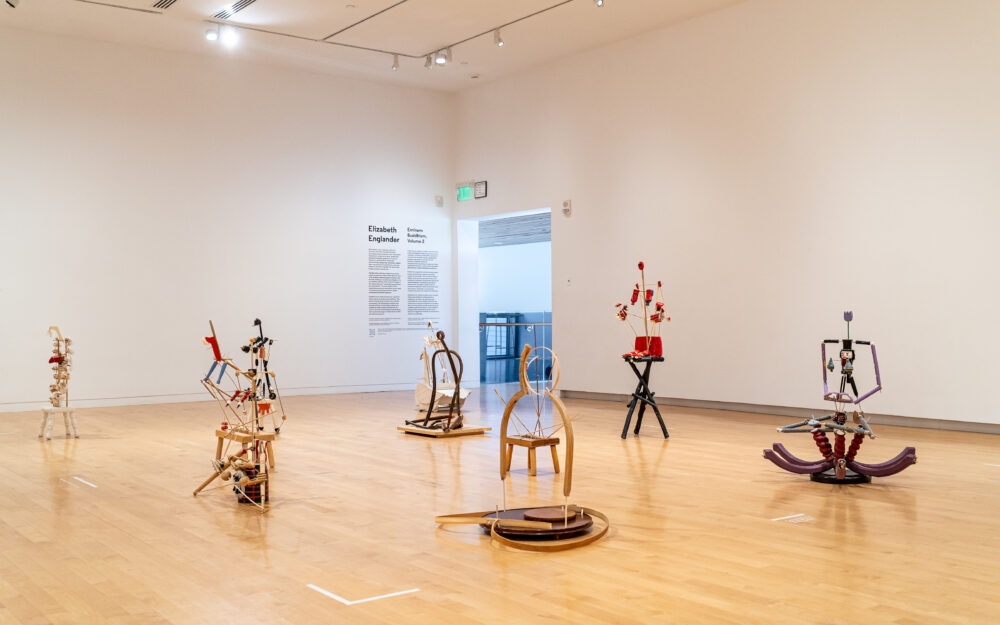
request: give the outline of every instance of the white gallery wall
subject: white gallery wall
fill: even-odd
[[[854,309],[852,336],[876,342],[886,390],[865,403],[869,412],[1000,424],[993,392],[1000,374],[994,346],[1000,314],[1000,175],[1000,4],[991,0],[847,0],[841,1],[755,0],[465,92],[459,97],[458,179],[489,179],[489,198],[457,205],[457,217],[466,218],[573,202],[571,218],[552,211],[554,344],[563,364],[562,389],[627,394],[635,383],[618,354],[631,350],[631,332],[613,318],[613,304],[626,300],[637,277],[636,261],[645,260],[648,280],[662,279],[671,322],[663,329],[668,361],[656,371],[653,388],[666,397],[822,409],[820,340],[844,336],[843,309]],[[859,356],[859,386],[873,385],[867,354]]]
[[[431,247],[440,251],[442,324],[449,325],[451,313],[451,195],[453,172],[455,101],[452,95],[243,63],[237,55],[192,55],[0,29],[0,334],[5,355],[0,361],[0,411],[34,408],[46,399],[49,380],[47,325],[58,324],[75,342],[76,353],[69,395],[80,406],[208,398],[198,383],[212,360],[201,340],[213,318],[225,353],[238,357],[259,316],[267,334],[276,338],[271,363],[286,394],[409,388],[419,375],[419,335],[402,333],[368,338],[368,224],[424,227]],[[435,195],[446,196],[446,206],[435,208]]]

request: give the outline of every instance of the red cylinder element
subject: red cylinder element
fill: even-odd
[[[657,357],[662,357],[663,354],[662,341],[661,337],[636,337],[635,342],[635,352],[648,352],[650,356]]]
[[[840,459],[845,457],[845,443],[846,435],[835,435],[834,452],[836,459]]]
[[[825,433],[817,430],[813,430],[812,435],[823,457],[828,461],[834,461],[834,456],[832,452],[832,448],[828,438]]]
[[[856,433],[853,438],[850,446],[847,453],[846,460],[853,461],[860,447],[864,440],[864,434],[860,433]]]

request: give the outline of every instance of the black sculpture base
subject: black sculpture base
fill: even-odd
[[[627,362],[637,378],[638,382],[637,386],[628,405],[628,411],[622,432],[621,438],[626,440],[631,420],[638,404],[638,410],[634,433],[638,435],[641,427],[643,418],[647,405],[652,408],[658,421],[664,438],[669,438],[669,434],[654,398],[655,394],[649,387],[649,380],[652,362],[664,362],[664,357],[645,356],[640,358],[624,357],[625,362]],[[640,372],[635,363],[645,363],[644,371]]]
[[[867,475],[857,473],[849,469],[846,469],[844,478],[836,478],[836,469],[832,468],[825,471],[810,474],[810,479],[815,482],[831,484],[859,484],[871,482],[871,477]]]

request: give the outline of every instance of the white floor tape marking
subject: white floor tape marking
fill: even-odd
[[[307,584],[307,587],[316,591],[326,596],[336,600],[348,606],[406,594],[418,592],[418,588],[411,589],[363,599],[352,601],[346,599],[313,584]]]
[[[98,487],[94,484],[77,476],[73,476],[73,479],[85,484],[94,488]]]
[[[803,514],[805,513],[798,513],[800,514],[796,514],[788,516],[771,519],[771,521],[779,521],[791,519],[798,517],[806,516]]]

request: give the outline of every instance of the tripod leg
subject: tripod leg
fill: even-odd
[[[656,404],[653,400],[652,407],[657,418],[663,434],[665,438],[669,438],[668,432],[664,422]]]
[[[638,400],[637,398],[638,388],[637,388],[630,403],[628,404],[629,408],[622,432],[621,438],[626,440],[629,427],[632,418],[635,407],[635,405]]]
[[[634,434],[638,435],[641,427],[642,421],[646,407],[646,401],[641,401],[635,425]]]
[[[652,365],[652,361],[647,361],[643,374],[640,377],[640,392],[644,400],[652,401],[652,393],[649,388],[648,381]],[[642,404],[640,408],[634,433],[638,435],[640,430],[645,410],[647,406],[647,401],[642,401]]]

